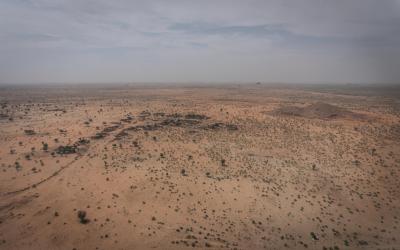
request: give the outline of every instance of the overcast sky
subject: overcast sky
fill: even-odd
[[[400,0],[230,0],[186,0],[132,1],[124,0],[0,0],[0,83],[62,82],[256,82],[400,82]]]

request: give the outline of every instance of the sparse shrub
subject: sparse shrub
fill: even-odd
[[[19,162],[15,162],[15,167],[17,171],[19,171],[23,168],[22,167]]]
[[[181,170],[181,175],[183,176],[187,176],[186,170],[184,169]]]
[[[100,132],[98,134],[97,132],[94,136],[90,137],[93,139],[101,139],[105,137],[105,134],[101,132]]]
[[[43,151],[48,151],[48,144],[43,142],[42,143],[42,147]]]
[[[57,153],[60,154],[72,154],[77,152],[77,148],[76,146],[72,146],[66,145],[68,146],[59,146],[57,150]]]
[[[310,234],[313,240],[319,240],[319,239],[315,233],[313,232],[310,233]]]
[[[85,224],[89,223],[90,220],[86,218],[87,214],[86,211],[80,210],[79,210],[77,214],[78,217],[81,224]]]
[[[226,166],[226,160],[225,159],[221,159],[221,164],[222,166]]]
[[[23,131],[26,133],[24,134],[29,135],[35,135],[36,134],[34,130],[28,129]]]
[[[79,138],[78,143],[82,145],[85,144],[89,144],[90,142],[91,141],[85,138]]]

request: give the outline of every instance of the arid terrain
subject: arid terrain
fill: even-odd
[[[0,86],[0,249],[254,249],[400,249],[400,88],[338,86],[299,86],[256,84],[203,86],[121,85],[50,86]]]

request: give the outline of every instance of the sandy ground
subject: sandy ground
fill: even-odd
[[[191,86],[147,87],[121,85],[117,86],[53,87],[0,87],[0,249],[284,249],[400,249],[400,101],[395,97],[324,91],[316,89],[280,88],[262,85]],[[276,112],[281,110],[300,111],[296,114]]]

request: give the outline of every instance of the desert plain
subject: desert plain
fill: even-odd
[[[121,84],[117,85],[98,85],[0,86],[0,249],[288,249],[400,249],[400,93],[398,87],[354,86],[243,84],[197,85],[148,85]]]

